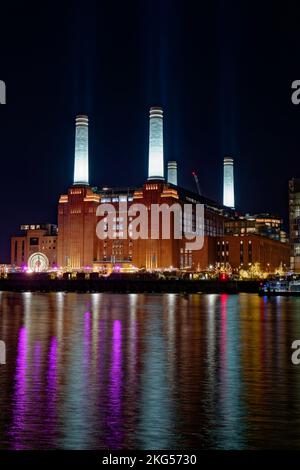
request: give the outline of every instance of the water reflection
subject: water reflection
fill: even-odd
[[[300,448],[300,369],[292,365],[290,359],[290,346],[293,340],[300,338],[300,299],[267,299],[252,295],[157,295],[1,293],[0,338],[7,342],[8,364],[0,367],[0,443],[1,448],[19,449],[60,448],[66,449],[137,448],[153,449],[212,448]]]
[[[17,354],[15,378],[14,382],[15,384],[15,389],[13,399],[14,405],[12,411],[12,428],[11,432],[13,448],[19,450],[23,448],[22,441],[22,433],[26,430],[25,421],[25,415],[27,402],[26,389],[27,386],[26,381],[27,355],[27,334],[26,329],[23,325],[19,331],[18,351]]]
[[[242,395],[243,385],[241,378],[240,350],[241,348],[239,326],[239,316],[236,307],[236,298],[223,293],[220,298],[221,302],[221,321],[220,344],[220,398],[218,404],[218,414],[217,418],[218,426],[218,432],[215,438],[217,447],[224,447],[228,449],[242,449],[245,441],[244,433],[243,414],[243,399]]]
[[[46,429],[54,431],[54,435],[57,425],[57,405],[58,397],[57,393],[58,389],[58,377],[57,373],[58,351],[58,345],[56,337],[51,337],[50,344],[48,356],[47,384],[46,392],[47,396],[46,400],[47,414],[47,424]]]
[[[140,423],[138,429],[137,436],[141,448],[146,449],[155,449],[159,439],[161,448],[166,449],[171,448],[172,422],[172,405],[170,393],[171,384],[167,379],[167,370],[168,366],[166,350],[166,343],[164,335],[163,314],[163,307],[161,303],[157,303],[150,298],[146,305],[148,314],[143,325],[143,337],[142,354],[141,395],[138,403]],[[157,320],[153,321],[152,312]]]
[[[120,320],[114,320],[113,324],[112,343],[112,353],[111,362],[110,379],[109,390],[108,411],[107,424],[108,430],[107,437],[108,435],[107,448],[116,449],[120,448],[122,440],[121,408],[121,387],[122,373],[121,369],[122,355],[122,326]]]

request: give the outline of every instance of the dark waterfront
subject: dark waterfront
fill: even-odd
[[[4,293],[0,294],[0,338],[7,344],[7,365],[0,365],[0,448],[5,449],[177,449],[202,448],[223,449],[300,448],[300,367],[291,364],[291,343],[300,337],[300,298],[259,298],[256,294],[223,295],[136,294]]]

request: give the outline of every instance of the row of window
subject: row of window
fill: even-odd
[[[117,197],[115,196],[113,197],[107,197],[101,198],[101,203],[119,202],[131,202],[133,201],[133,197],[131,196],[121,196]]]
[[[229,262],[229,260],[230,246],[228,241],[217,242],[217,261],[220,262]],[[250,239],[248,242],[248,263],[252,263],[253,261],[252,241]],[[240,265],[244,264],[244,241],[240,241]]]

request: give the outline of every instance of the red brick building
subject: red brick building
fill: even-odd
[[[81,269],[85,267],[92,267],[97,251],[96,224],[96,211],[100,200],[99,195],[95,194],[89,186],[78,186],[74,185],[68,190],[68,194],[61,196],[59,200],[58,215],[58,265],[70,269]]]
[[[231,221],[236,222],[236,211],[164,180],[164,172],[162,110],[158,108],[150,108],[149,164],[148,179],[140,188],[92,188],[89,183],[88,160],[88,117],[79,115],[76,120],[74,183],[67,193],[60,197],[58,207],[58,236],[41,228],[32,234],[30,228],[24,236],[13,237],[11,246],[12,264],[18,267],[27,262],[33,253],[44,253],[50,268],[57,262],[59,269],[70,270],[97,270],[109,272],[114,269],[126,269],[143,268],[149,270],[174,268],[195,271],[206,270],[210,266],[225,266],[230,264],[232,268],[246,267],[257,262],[261,264],[261,270],[274,271],[280,264],[289,266],[289,244],[274,240],[265,236],[226,234],[225,227],[231,227]],[[129,213],[137,203],[145,209],[146,236],[136,239],[134,227],[138,213]],[[191,232],[203,234],[203,247],[199,249],[187,248],[186,234]],[[175,238],[175,214],[168,209],[175,207],[180,208],[181,238]],[[163,236],[162,225],[165,220],[170,217],[170,236]],[[112,221],[109,213],[97,214],[100,205],[109,204],[109,211],[113,212]],[[204,208],[202,223],[199,227],[196,208],[200,205]],[[153,205],[158,205],[161,211],[155,223],[152,219],[154,211]],[[106,233],[99,238],[97,231],[101,223]],[[177,167],[173,166],[172,181],[177,181]],[[33,260],[38,264],[45,259],[39,255]],[[151,236],[155,224],[157,225],[156,237]],[[191,209],[190,214],[184,210],[187,204]],[[108,233],[110,227],[112,234]]]
[[[273,273],[280,265],[285,268],[289,267],[290,255],[290,248],[288,243],[284,243],[259,235],[252,235],[238,236],[228,235],[226,236],[218,237],[216,248],[216,262],[218,266],[230,265],[233,269],[246,268],[258,262],[262,271]]]
[[[224,235],[224,223],[230,219],[230,212],[213,202],[182,189],[160,181],[146,182],[142,188],[134,190],[133,188],[94,192],[88,187],[72,187],[67,195],[60,198],[58,219],[59,223],[58,250],[58,262],[60,266],[76,269],[88,267],[98,270],[110,271],[117,265],[120,269],[143,268],[150,270],[176,268],[196,271],[205,270],[210,266],[223,266],[230,265],[233,269],[246,268],[259,262],[262,270],[272,272],[281,265],[289,267],[289,245],[260,235]],[[131,229],[133,217],[126,212],[119,212],[119,202],[126,203],[128,209],[135,203],[142,204],[150,209],[152,204],[165,204],[170,207],[175,203],[181,204],[182,210],[185,203],[194,204],[198,201],[204,204],[205,210],[204,244],[201,250],[186,250],[186,240],[183,233],[182,239],[174,239],[174,221],[171,213],[166,215],[171,217],[171,235],[169,239],[162,239],[161,224],[158,239],[151,239],[151,210],[148,211],[148,239],[133,239]],[[96,217],[96,211],[100,202],[104,204],[112,204],[116,210],[113,228],[115,238],[99,239],[96,233],[96,228],[99,221],[108,217]]]
[[[146,182],[141,189],[130,188],[98,191],[86,186],[74,186],[68,190],[68,194],[60,197],[58,213],[58,264],[63,267],[73,269],[92,268],[98,270],[111,271],[115,265],[121,268],[129,269],[133,267],[149,269],[164,269],[175,268],[199,270],[215,263],[215,237],[223,233],[224,209],[217,205],[213,206],[213,202],[203,198],[196,200],[194,194],[161,181]],[[204,247],[200,250],[186,250],[186,239],[182,233],[182,239],[174,239],[174,217],[173,212],[160,214],[159,234],[157,239],[151,238],[151,205],[156,204],[160,206],[165,205],[165,209],[178,203],[182,210],[182,227],[184,231],[184,204],[190,204],[195,206],[198,201],[205,204],[205,228]],[[115,209],[113,224],[113,238],[99,239],[96,233],[96,227],[100,220],[107,221],[107,213],[100,217],[95,214],[100,203],[105,204],[111,204]],[[132,235],[132,225],[134,217],[130,215],[130,208],[136,203],[141,204],[147,208],[147,238],[134,239]],[[170,217],[170,237],[165,240],[162,235],[162,217]],[[120,211],[120,203],[127,205],[127,211]]]
[[[49,268],[57,266],[57,226],[52,224],[27,224],[20,227],[21,234],[18,236],[11,237],[11,266],[18,268],[28,268],[28,264],[31,259],[32,255],[37,255],[37,261],[39,261],[38,257],[40,256],[40,261],[44,261]]]

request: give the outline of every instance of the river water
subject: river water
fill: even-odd
[[[0,297],[0,340],[5,341],[7,350],[6,365],[0,365],[0,449],[229,449],[300,448],[300,367],[291,363],[291,343],[300,337],[300,298],[261,298],[253,294],[227,295],[136,294],[16,293],[1,292]]]

